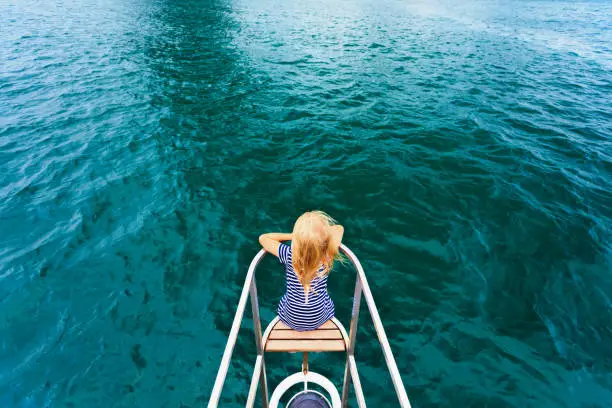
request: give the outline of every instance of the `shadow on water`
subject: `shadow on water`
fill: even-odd
[[[240,28],[232,18],[231,4],[221,1],[161,2],[149,21],[150,31],[143,34],[145,65],[151,76],[149,87],[152,107],[158,116],[159,122],[152,136],[156,147],[156,155],[163,167],[156,184],[161,185],[159,201],[164,204],[158,215],[138,236],[135,243],[147,253],[143,258],[150,267],[134,267],[133,274],[147,283],[148,313],[156,323],[151,336],[133,333],[130,340],[143,345],[137,354],[149,356],[149,369],[140,366],[133,357],[139,373],[130,396],[136,405],[150,399],[163,399],[164,405],[189,404],[202,405],[206,403],[235,308],[247,263],[237,255],[245,240],[230,208],[232,197],[224,193],[234,186],[224,186],[225,172],[232,171],[225,166],[225,158],[232,153],[232,138],[243,130],[243,117],[248,111],[245,101],[245,89],[252,89],[249,64],[232,44],[233,35]],[[252,362],[252,342],[237,347],[235,363],[224,392],[224,404],[243,400]]]

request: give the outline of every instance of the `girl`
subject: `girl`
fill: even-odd
[[[334,304],[327,292],[327,276],[333,265],[334,260],[339,258],[339,247],[345,229],[340,225],[336,225],[333,219],[323,212],[319,211],[313,211],[302,214],[296,221],[292,233],[269,233],[259,236],[259,242],[266,251],[278,257],[281,263],[285,265],[286,285],[286,294],[281,298],[278,308],[278,315],[281,321],[293,329],[300,331],[315,330],[328,320],[334,317]],[[291,246],[281,243],[291,240]]]

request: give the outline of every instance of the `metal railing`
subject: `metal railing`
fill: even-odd
[[[411,407],[385,332],[367,281],[364,270],[358,259],[349,248],[342,244],[340,249],[346,255],[356,268],[357,273],[349,335],[349,340],[342,392],[342,407],[346,407],[348,403],[348,394],[351,380],[354,386],[357,403],[360,408],[366,407],[354,355],[361,297],[365,298],[390,375],[401,407],[406,408]],[[248,396],[246,407],[251,408],[254,403],[258,382],[261,389],[262,407],[268,408],[268,393],[260,317],[256,284],[255,279],[255,270],[266,253],[263,249],[253,259],[248,270],[228,339],[208,404],[208,408],[216,408],[218,404],[245,309],[247,300],[250,293],[257,356]]]

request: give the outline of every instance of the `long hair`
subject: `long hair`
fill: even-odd
[[[306,300],[311,289],[311,283],[323,265],[321,276],[327,275],[332,268],[335,260],[341,259],[338,246],[331,241],[331,228],[336,222],[328,215],[321,211],[313,211],[302,214],[295,223],[293,231],[292,248],[292,260],[293,268],[299,281],[303,286]]]

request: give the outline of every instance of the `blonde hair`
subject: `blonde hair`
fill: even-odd
[[[332,242],[331,226],[335,225],[335,221],[328,215],[321,211],[312,211],[302,214],[296,221],[293,229],[292,250],[292,260],[293,268],[299,281],[303,285],[306,298],[311,290],[310,284],[316,276],[322,265],[324,268],[320,276],[326,276],[332,268],[334,261],[341,258],[339,254],[339,247]]]

